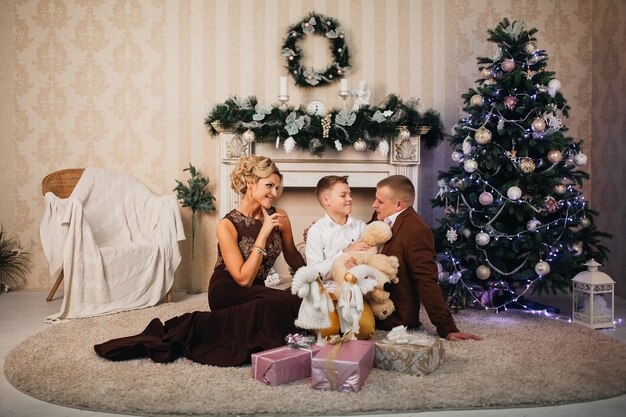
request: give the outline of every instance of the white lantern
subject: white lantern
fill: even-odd
[[[615,328],[614,319],[614,286],[615,282],[605,273],[598,271],[599,263],[592,259],[585,264],[589,270],[578,273],[572,280],[573,286],[573,299],[572,316],[573,322],[581,324],[595,329],[608,328]]]

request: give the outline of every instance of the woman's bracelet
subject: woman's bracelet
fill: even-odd
[[[253,248],[256,249],[257,252],[263,256],[267,256],[267,251],[263,248],[262,247],[257,245],[253,245]]]

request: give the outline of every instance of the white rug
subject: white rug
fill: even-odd
[[[418,377],[374,369],[360,392],[355,394],[319,391],[309,387],[307,380],[276,387],[266,386],[250,377],[250,366],[224,368],[202,365],[183,359],[170,364],[157,364],[145,359],[123,362],[111,362],[100,358],[93,352],[93,345],[114,338],[140,333],[154,316],[164,320],[186,312],[206,309],[206,304],[196,301],[183,301],[141,310],[94,318],[80,319],[53,326],[23,341],[8,354],[5,363],[6,379],[20,391],[42,400],[71,407],[108,412],[147,415],[285,415],[423,411],[428,410],[543,406],[596,400],[626,393],[626,345],[584,327],[513,310],[498,314],[484,311],[465,310],[455,315],[460,329],[482,335],[483,341],[445,342],[446,360],[443,366],[428,376]],[[427,324],[425,330],[434,335],[433,328]]]

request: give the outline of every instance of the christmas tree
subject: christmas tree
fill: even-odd
[[[568,117],[569,107],[560,90],[561,84],[547,68],[547,52],[536,47],[535,29],[525,30],[522,22],[505,19],[493,30],[489,30],[489,41],[497,44],[498,50],[492,58],[478,57],[478,65],[481,75],[474,88],[462,95],[466,116],[457,123],[448,139],[453,149],[452,158],[455,163],[448,171],[439,173],[439,193],[431,202],[434,207],[444,207],[445,215],[435,232],[441,283],[449,303],[455,310],[469,304],[489,308],[518,307],[517,301],[524,293],[564,292],[570,289],[570,280],[579,272],[585,269],[584,263],[592,258],[601,263],[606,259],[607,249],[599,243],[599,238],[611,236],[597,230],[594,224],[595,211],[591,210],[580,189],[590,176],[580,169],[588,160],[582,149],[582,140],[577,141],[565,135],[566,129],[560,117]]]

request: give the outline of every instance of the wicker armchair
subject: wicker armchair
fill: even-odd
[[[83,173],[84,168],[70,168],[56,171],[47,175],[42,181],[42,193],[44,196],[47,192],[51,192],[60,198],[68,198],[71,194]],[[46,299],[48,301],[52,300],[63,279],[63,271],[61,271]],[[172,295],[171,290],[167,292],[166,297],[167,302],[172,302]]]

